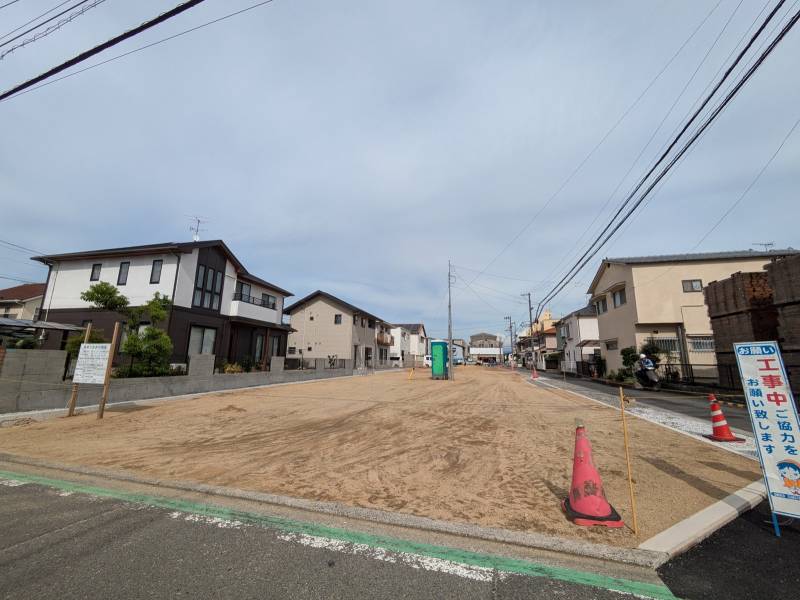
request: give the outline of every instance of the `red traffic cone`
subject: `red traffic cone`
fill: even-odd
[[[593,463],[591,447],[584,426],[579,423],[576,429],[576,437],[572,479],[569,496],[562,503],[562,507],[568,518],[577,525],[588,526],[598,525],[617,528],[623,527],[624,523],[619,515],[606,499],[599,473]]]
[[[535,366],[533,366],[531,372],[531,377],[530,375],[531,380],[535,380],[539,378],[539,376]]]
[[[712,440],[720,442],[743,442],[746,440],[737,437],[732,433],[719,404],[714,394],[709,394],[709,398],[711,414],[712,428],[712,434],[703,436]]]

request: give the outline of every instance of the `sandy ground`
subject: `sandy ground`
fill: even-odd
[[[641,533],[636,539],[630,531],[578,527],[566,520],[559,506],[570,485],[576,417],[584,419],[609,500],[629,523],[630,514],[619,411],[565,393],[532,386],[506,370],[462,366],[454,382],[429,380],[423,372],[410,381],[404,372],[206,395],[202,398],[147,407],[109,409],[101,422],[93,414],[0,429],[0,451],[61,462],[120,469],[147,475],[200,482],[411,513],[436,518],[543,533],[632,547],[662,530],[760,477],[757,463],[636,418],[629,418]]]

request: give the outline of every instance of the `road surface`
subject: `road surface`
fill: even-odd
[[[613,580],[578,571],[532,565],[539,576],[529,576],[406,554],[300,535],[288,535],[280,527],[246,524],[112,497],[103,497],[11,479],[0,481],[0,597],[63,600],[73,598],[269,598],[292,599],[315,598],[380,599],[399,598],[482,599],[563,598],[613,600],[635,596],[602,587],[602,582]],[[654,583],[633,585],[638,597],[672,598],[671,592],[653,576]],[[642,594],[642,590],[656,590],[652,595]]]

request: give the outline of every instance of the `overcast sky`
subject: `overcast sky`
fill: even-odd
[[[430,334],[445,335],[447,260],[453,260],[457,275],[453,299],[455,336],[502,331],[506,314],[519,323],[528,317],[521,291],[540,295],[576,254],[580,237],[605,206],[595,228],[603,222],[696,101],[765,5],[759,0],[641,2],[409,1],[400,3],[275,0],[271,4],[0,104],[0,238],[46,253],[191,239],[187,214],[207,217],[203,239],[223,238],[250,271],[301,296],[319,287],[394,322],[424,322]],[[799,130],[741,204],[699,247],[698,242],[747,187],[800,115],[800,26],[790,34],[635,219],[551,306],[560,315],[584,305],[586,288],[601,257],[752,248],[755,241],[797,247]],[[178,0],[106,1],[56,32],[0,60],[0,81],[4,90],[174,5]],[[253,2],[208,0],[204,4],[85,63],[92,64],[247,6]],[[658,80],[552,203],[504,250],[636,99],[713,8],[705,23]],[[23,0],[0,11],[0,35],[56,5],[56,0]],[[0,249],[0,275],[43,281],[47,273],[20,252]],[[678,97],[677,104],[627,179],[623,177]],[[484,276],[471,281],[492,260]]]

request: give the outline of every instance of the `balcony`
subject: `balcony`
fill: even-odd
[[[280,322],[279,316],[274,302],[268,304],[259,297],[238,293],[234,293],[230,308],[230,316],[244,317],[269,323],[276,323]]]
[[[378,345],[387,346],[391,346],[393,343],[393,336],[387,333],[379,332],[377,334],[377,341]]]

